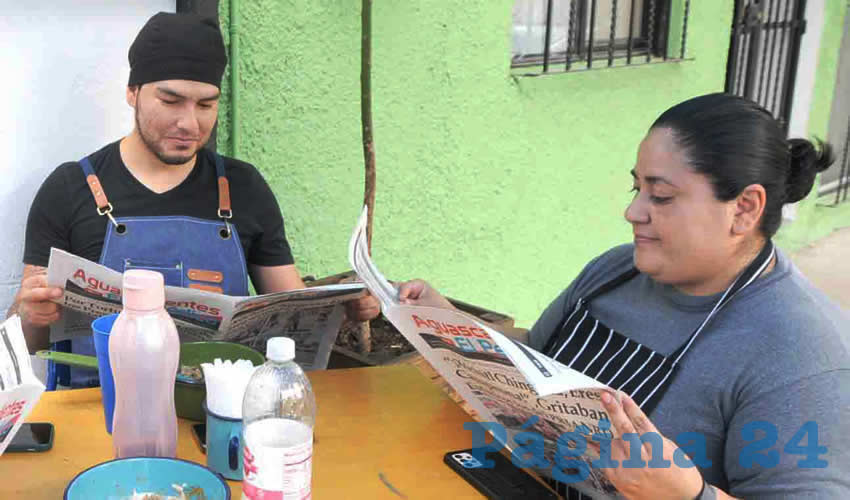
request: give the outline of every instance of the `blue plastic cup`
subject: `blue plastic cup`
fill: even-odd
[[[94,343],[98,365],[106,429],[110,435],[112,432],[113,416],[115,401],[115,394],[114,381],[109,358],[109,337],[114,323],[118,315],[117,313],[95,319],[92,323],[92,327]]]
[[[243,477],[242,419],[232,418],[219,415],[208,409],[205,402],[202,406],[206,414],[206,451],[207,467],[220,474],[227,479],[241,481]]]

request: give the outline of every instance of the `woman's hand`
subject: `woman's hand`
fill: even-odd
[[[444,297],[426,282],[418,279],[413,280],[401,283],[398,287],[399,295],[399,301],[403,304],[434,307],[448,309],[454,309],[454,306]]]
[[[368,321],[378,316],[381,311],[379,301],[367,291],[366,295],[357,299],[346,302],[346,315],[348,319],[358,322]]]
[[[662,435],[632,399],[626,395],[622,394],[622,405],[609,393],[603,391],[602,402],[611,420],[614,437],[611,444],[611,458],[617,462],[618,468],[602,468],[606,476],[621,493],[631,500],[658,499],[692,500],[698,496],[703,486],[703,478],[696,467],[684,468],[679,467],[674,460],[674,452],[679,448],[676,444]],[[646,463],[642,467],[634,468],[623,467],[623,460],[629,460],[632,445],[629,440],[624,441],[621,436],[628,433],[635,433],[640,436],[650,433],[654,433],[660,436],[663,447],[660,454],[665,460],[670,462],[669,467],[654,468],[649,466],[653,455],[658,456],[660,451],[653,448],[649,442],[641,442],[640,459]]]

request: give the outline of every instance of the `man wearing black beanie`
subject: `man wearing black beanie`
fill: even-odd
[[[9,313],[20,313],[29,348],[34,351],[48,347],[48,343],[73,337],[72,351],[92,355],[90,331],[84,338],[53,328],[62,311],[49,299],[61,296],[61,289],[47,287],[45,272],[51,247],[62,249],[122,272],[131,268],[155,269],[165,275],[166,283],[233,295],[248,295],[248,276],[260,294],[304,287],[287,242],[281,211],[271,189],[253,165],[204,150],[216,122],[222,77],[228,60],[217,21],[192,14],[157,13],[144,25],[129,49],[130,75],[126,92],[127,103],[134,108],[135,126],[130,134],[79,161],[63,163],[44,181],[31,207],[27,223],[23,278],[20,291]],[[348,305],[349,316],[363,321],[380,313],[376,299],[367,297]],[[97,382],[96,372],[76,378],[72,372],[72,386]]]

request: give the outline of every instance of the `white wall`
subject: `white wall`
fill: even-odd
[[[175,0],[135,0],[131,2],[103,0],[0,0],[0,148],[0,204],[3,208],[0,244],[0,319],[4,316],[18,288],[22,266],[24,232],[29,206],[43,179],[57,166],[65,161],[75,160],[126,134],[132,129],[133,116],[124,96],[128,74],[127,51],[137,32],[148,18],[158,11],[175,11]]]

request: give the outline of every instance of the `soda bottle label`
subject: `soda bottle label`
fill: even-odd
[[[310,500],[311,494],[312,432],[309,427],[299,422],[285,419],[266,419],[249,424],[245,431],[245,442],[243,450],[243,496],[250,500]]]

